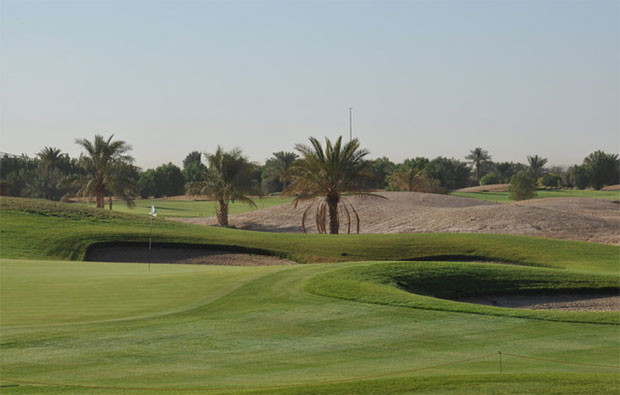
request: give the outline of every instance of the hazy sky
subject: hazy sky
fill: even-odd
[[[463,158],[476,145],[489,150],[494,160],[525,161],[528,154],[547,156],[551,164],[577,163],[593,150],[620,151],[619,6],[618,1],[476,1],[328,2],[90,1],[72,2],[0,0],[0,76],[0,151],[33,155],[44,146],[55,146],[76,157],[80,151],[73,139],[113,134],[133,145],[138,166],[151,167],[170,161],[179,164],[190,150],[213,152],[217,146],[241,148],[251,160],[263,161],[275,151],[293,150],[295,143],[305,143],[308,137],[348,135],[348,107],[353,107],[353,132],[374,157],[387,156],[396,161],[415,156]]]

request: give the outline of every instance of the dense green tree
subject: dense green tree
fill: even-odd
[[[530,171],[521,171],[516,175],[512,177],[509,188],[509,193],[511,198],[518,201],[530,199],[536,196],[536,181]]]
[[[202,156],[201,152],[197,151],[192,151],[184,158],[183,163],[183,168],[185,168],[191,164],[198,163],[196,164],[201,164],[202,162]]]
[[[526,166],[520,163],[508,162],[500,162],[494,163],[495,173],[497,174],[500,183],[509,183],[512,176],[527,168]]]
[[[368,196],[378,196],[369,194],[365,182],[370,176],[368,169],[370,163],[363,158],[370,152],[360,148],[359,140],[355,139],[343,144],[341,135],[333,144],[327,137],[325,141],[325,147],[314,137],[309,138],[311,145],[297,144],[296,149],[301,155],[301,159],[295,162],[291,170],[292,182],[285,194],[295,197],[295,205],[301,202],[309,200],[313,202],[305,210],[302,217],[302,227],[305,233],[305,220],[311,208],[316,204],[316,223],[319,233],[339,234],[340,216],[343,212],[347,219],[347,234],[351,231],[352,217],[355,217],[357,232],[359,234],[359,217],[353,205],[345,203],[341,198],[343,194],[352,194]]]
[[[549,173],[544,175],[538,180],[538,184],[543,187],[550,188],[561,188],[563,185],[562,176],[558,174],[554,173]]]
[[[425,172],[428,177],[439,181],[442,187],[448,190],[453,190],[465,187],[470,186],[471,171],[467,163],[455,159],[451,159],[443,157],[437,157],[428,163],[425,168]]]
[[[133,162],[133,158],[128,153],[132,147],[122,140],[113,141],[113,134],[106,140],[102,135],[95,135],[94,140],[76,139],[76,144],[80,145],[86,152],[80,156],[79,166],[83,169],[83,174],[74,179],[77,195],[81,196],[96,197],[96,208],[104,208],[104,199],[106,194],[115,194],[124,200],[129,207],[135,205],[134,198],[137,194],[136,180],[129,178],[134,173],[129,171],[127,166]]]
[[[138,180],[137,185],[138,190],[140,197],[144,199],[156,196],[155,177],[155,169],[148,169],[141,173]]]
[[[472,166],[475,170],[476,181],[480,182],[480,179],[483,175],[483,166],[491,161],[491,157],[487,151],[479,147],[474,148],[476,149],[470,150],[469,154],[464,158],[469,160]]]
[[[585,158],[583,162],[583,165],[587,172],[589,177],[589,183],[592,188],[599,190],[606,185],[614,185],[620,183],[620,162],[617,154],[608,154],[600,150],[592,153]]]
[[[200,180],[204,179],[206,167],[201,160],[202,155],[199,151],[194,151],[189,153],[183,161],[183,175],[187,183],[200,181]]]
[[[367,187],[374,189],[385,189],[388,185],[389,181],[389,177],[397,166],[385,156],[369,161],[369,170],[371,177],[368,181]]]
[[[571,186],[579,189],[583,189],[587,188],[590,182],[590,178],[587,169],[582,165],[574,165],[569,168],[569,178]]]
[[[229,203],[239,201],[248,204],[252,206],[256,206],[252,199],[247,195],[251,193],[252,187],[252,177],[253,165],[242,154],[241,150],[235,149],[228,152],[224,151],[220,146],[214,154],[206,154],[208,164],[205,175],[205,179],[201,181],[188,184],[188,193],[206,195],[217,201],[219,205],[217,215],[219,226],[228,227],[228,221]]]
[[[153,175],[154,187],[154,196],[156,197],[181,195],[185,193],[185,179],[180,168],[172,163],[167,163],[156,168]]]

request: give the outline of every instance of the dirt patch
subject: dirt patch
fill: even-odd
[[[87,258],[88,261],[110,262],[145,263],[167,263],[213,265],[240,266],[262,266],[285,265],[294,264],[295,262],[278,257],[265,255],[251,254],[194,248],[153,247],[149,253],[148,246],[98,246],[89,250]]]
[[[617,185],[613,185],[607,186],[602,188],[603,191],[616,191],[620,190],[620,184],[615,184]]]
[[[620,311],[620,296],[616,295],[584,294],[555,294],[553,295],[523,295],[501,296],[493,296],[465,298],[461,298],[456,301],[462,302],[480,304],[499,307],[517,308],[541,310],[549,309],[554,310],[577,311],[604,311],[613,312]]]
[[[507,192],[510,185],[511,184],[490,184],[492,185],[477,186],[458,189],[456,192],[485,192],[483,191],[492,192]]]
[[[385,199],[346,197],[345,201],[354,205],[361,218],[360,233],[422,233],[445,232],[517,234],[595,242],[616,245],[620,244],[620,205],[611,201],[591,198],[550,198],[503,204],[456,196],[410,192],[384,192]],[[300,204],[296,209],[291,203],[231,216],[229,220],[230,224],[240,229],[277,232],[302,232],[301,223],[302,214],[307,204]],[[208,225],[217,225],[216,218],[174,218],[178,221]],[[311,213],[306,230],[311,233],[317,232]],[[347,218],[341,220],[340,233],[347,233]]]

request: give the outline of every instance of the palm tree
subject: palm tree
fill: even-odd
[[[543,169],[548,160],[547,158],[544,158],[537,155],[531,156],[526,156],[529,164],[529,170],[534,177],[536,183],[543,172]]]
[[[263,172],[263,179],[267,182],[276,182],[282,185],[282,192],[288,187],[290,180],[290,167],[298,157],[297,153],[291,152],[280,151],[273,153],[273,158],[268,159],[265,164]]]
[[[403,191],[414,191],[416,176],[419,180],[423,175],[425,167],[430,163],[428,159],[421,157],[417,157],[413,159],[407,159],[393,171],[390,177],[390,185],[393,189]]]
[[[137,187],[129,169],[134,159],[128,153],[132,147],[122,140],[112,141],[113,134],[106,140],[102,135],[95,135],[94,140],[76,139],[75,143],[82,146],[86,153],[81,155],[79,164],[83,174],[74,180],[78,188],[77,194],[81,196],[96,197],[96,208],[104,208],[104,200],[106,193],[122,197],[131,208],[135,205],[133,198],[137,193]]]
[[[295,196],[295,207],[302,201],[312,200],[313,202],[307,207],[302,216],[302,227],[305,233],[305,221],[310,210],[317,202],[315,198],[320,198],[316,207],[316,225],[319,233],[327,233],[326,223],[329,218],[329,234],[339,234],[340,214],[339,208],[345,213],[348,222],[347,233],[351,231],[351,216],[355,217],[357,225],[357,233],[359,233],[359,216],[353,205],[344,202],[340,199],[344,193],[365,196],[383,197],[368,193],[364,185],[365,178],[369,177],[367,171],[370,162],[363,159],[369,152],[361,148],[358,139],[354,139],[343,145],[340,136],[333,145],[329,139],[325,138],[325,149],[316,138],[310,137],[311,146],[298,144],[295,149],[300,152],[302,158],[291,167],[292,173],[292,182],[285,195]]]
[[[475,169],[476,173],[476,179],[479,183],[481,176],[482,166],[486,163],[490,162],[491,157],[487,151],[479,147],[478,147],[473,150],[470,150],[470,154],[465,157],[472,165]]]
[[[206,154],[208,164],[204,181],[188,183],[188,193],[206,195],[213,199],[218,201],[219,205],[217,215],[219,226],[228,227],[228,211],[230,202],[239,201],[250,205],[256,207],[255,203],[247,195],[251,189],[251,182],[250,177],[252,169],[252,165],[242,154],[240,150],[236,149],[226,153],[220,146],[214,154]]]
[[[63,155],[61,149],[52,147],[45,146],[40,152],[36,154],[41,161],[44,171],[48,172],[59,168],[59,166],[63,158]]]

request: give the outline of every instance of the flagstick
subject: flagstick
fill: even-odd
[[[152,224],[153,218],[154,217],[150,216],[150,228],[149,241],[148,266],[148,271],[150,271],[151,259],[151,254],[152,228]]]

